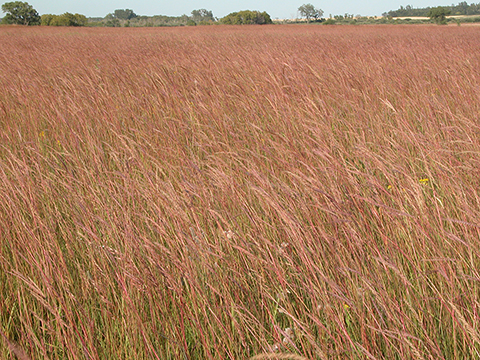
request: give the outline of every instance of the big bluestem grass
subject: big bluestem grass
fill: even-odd
[[[480,39],[477,27],[389,26],[347,27],[298,26],[218,27],[164,29],[69,29],[2,27],[0,31],[0,319],[0,358],[9,358],[14,350],[23,357],[57,359],[239,359],[250,358],[369,359],[430,359],[475,358],[479,356],[480,140]]]

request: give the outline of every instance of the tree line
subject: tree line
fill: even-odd
[[[190,16],[184,15],[177,17],[157,15],[155,16],[139,16],[131,9],[118,9],[102,18],[95,18],[87,19],[85,15],[66,13],[61,15],[45,14],[40,16],[32,6],[26,2],[16,1],[3,4],[1,9],[7,14],[2,20],[3,24],[39,25],[50,26],[86,26],[87,24],[93,26],[106,26],[113,27],[128,26],[197,25],[219,24],[238,25],[263,24],[273,24],[272,20],[269,14],[265,12],[246,10],[231,13],[220,19],[215,18],[212,11],[204,9],[193,10]],[[323,14],[323,10],[316,8],[311,4],[305,4],[297,8],[301,15],[307,19],[307,21],[313,20],[318,21]]]
[[[38,13],[31,5],[25,2],[16,1],[14,2],[7,2],[2,5],[2,11],[6,13],[1,22],[3,24],[32,25],[64,26],[83,26],[87,25],[88,20],[86,16],[79,14],[66,13],[59,15],[45,14],[41,16]]]
[[[210,10],[203,9],[193,10],[190,15],[172,16],[157,15],[153,16],[139,16],[131,9],[118,9],[102,18],[88,18],[84,15],[79,14],[65,13],[61,15],[45,14],[40,16],[34,8],[26,2],[16,1],[2,4],[2,11],[6,14],[1,21],[2,24],[36,25],[55,26],[99,26],[122,27],[133,26],[137,27],[150,26],[171,26],[223,24],[236,25],[259,24],[272,24],[272,20],[269,14],[265,12],[246,10],[231,13],[220,19],[216,18]],[[428,17],[437,24],[446,24],[446,15],[475,15],[480,14],[480,3],[468,5],[465,1],[449,7],[421,8],[414,8],[409,5],[383,14],[384,17],[390,20],[394,17],[414,17],[419,16]],[[324,11],[311,4],[303,4],[298,9],[298,13],[308,22],[319,22],[327,25],[336,24],[385,23],[385,20],[371,17],[355,17],[350,14],[331,16],[327,19],[322,18]],[[480,18],[467,18],[463,20],[480,21]]]
[[[59,26],[109,26],[113,27],[126,26],[167,26],[190,25],[227,24],[243,25],[246,24],[272,24],[271,16],[265,12],[246,10],[237,12],[233,12],[220,19],[215,18],[212,11],[204,9],[193,10],[190,16],[184,15],[177,17],[157,15],[153,16],[139,16],[131,9],[118,9],[102,18],[88,18],[84,15],[78,14],[65,13],[61,15],[47,14],[39,15],[37,11],[28,2],[15,1],[2,4],[2,11],[6,14],[0,23],[5,24],[30,25]]]
[[[217,19],[213,16],[213,12],[205,9],[192,10],[191,16],[184,15],[178,16],[155,15],[151,16],[138,15],[131,9],[118,9],[111,13],[107,14],[104,18],[93,18],[90,25],[97,26],[117,27],[134,26],[168,26],[191,25],[206,25],[217,22]]]
[[[396,10],[392,10],[383,14],[383,16],[388,17],[428,17],[430,11],[434,8],[429,7],[423,8],[415,8],[410,5],[405,6],[407,7],[400,6],[400,8]],[[441,7],[449,11],[450,15],[480,15],[480,3],[475,4],[475,3],[468,4],[468,3],[464,1],[457,4],[458,5],[445,6]]]
[[[168,26],[183,25],[191,26],[200,25],[223,24],[237,25],[260,24],[272,24],[271,16],[265,12],[246,10],[237,12],[233,12],[219,19],[214,16],[212,11],[204,9],[193,10],[190,16],[184,15],[176,17],[172,16],[157,15],[153,16],[138,16],[129,8],[124,10],[117,10],[113,13],[108,14],[104,19],[97,19],[97,26],[111,26],[115,27],[126,26],[160,26],[164,25]]]

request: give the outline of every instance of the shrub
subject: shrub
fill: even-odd
[[[247,10],[243,10],[245,11],[235,12],[231,13],[220,20],[221,24],[236,25],[240,25],[261,24],[272,24],[271,18],[269,14],[265,12],[253,11]]]
[[[88,21],[85,15],[77,14],[73,14],[68,12],[61,15],[45,14],[41,16],[41,25],[48,26],[86,26]]]

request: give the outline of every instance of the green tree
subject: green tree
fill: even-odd
[[[114,18],[121,20],[129,20],[136,17],[137,16],[132,9],[116,9],[113,14]]]
[[[265,12],[253,11],[247,10],[243,10],[245,11],[235,12],[231,13],[220,20],[221,24],[238,25],[261,24],[272,24],[271,18],[269,14]]]
[[[86,25],[88,21],[86,17],[86,16],[76,13],[77,14],[73,14],[66,12],[68,13],[66,13],[62,15],[66,20],[66,22],[69,24],[66,26],[84,26]]]
[[[41,25],[48,26],[86,26],[87,22],[88,22],[87,18],[83,15],[79,14],[72,14],[67,12],[61,15],[44,14],[41,18]]]
[[[310,19],[316,19],[314,20],[320,19],[323,15],[323,10],[315,8],[314,5],[310,4],[304,4],[297,9],[300,13],[302,17],[306,18],[309,23]]]
[[[447,23],[446,18],[446,16],[450,15],[451,12],[450,9],[440,6],[438,6],[430,9],[428,15],[436,24],[443,25]]]
[[[115,18],[108,20],[105,24],[106,27],[121,27],[121,25],[119,20]]]
[[[207,22],[211,21],[214,22],[215,20],[214,16],[212,11],[209,11],[205,9],[199,9],[197,10],[193,10],[191,13],[192,17],[191,15],[192,20],[198,23],[199,22],[205,21]]]
[[[41,25],[44,26],[50,26],[50,25],[53,20],[57,15],[49,14],[44,14],[42,15],[41,16]]]
[[[2,5],[2,11],[7,15],[2,19],[2,23],[7,24],[32,25],[39,25],[41,19],[37,11],[30,5],[26,2],[17,1],[13,2],[7,2]]]

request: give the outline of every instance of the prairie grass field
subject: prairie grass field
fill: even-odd
[[[480,347],[480,27],[403,26],[342,26],[277,25],[273,26],[214,26],[171,28],[102,28],[0,27],[0,359],[399,359],[479,359]]]

